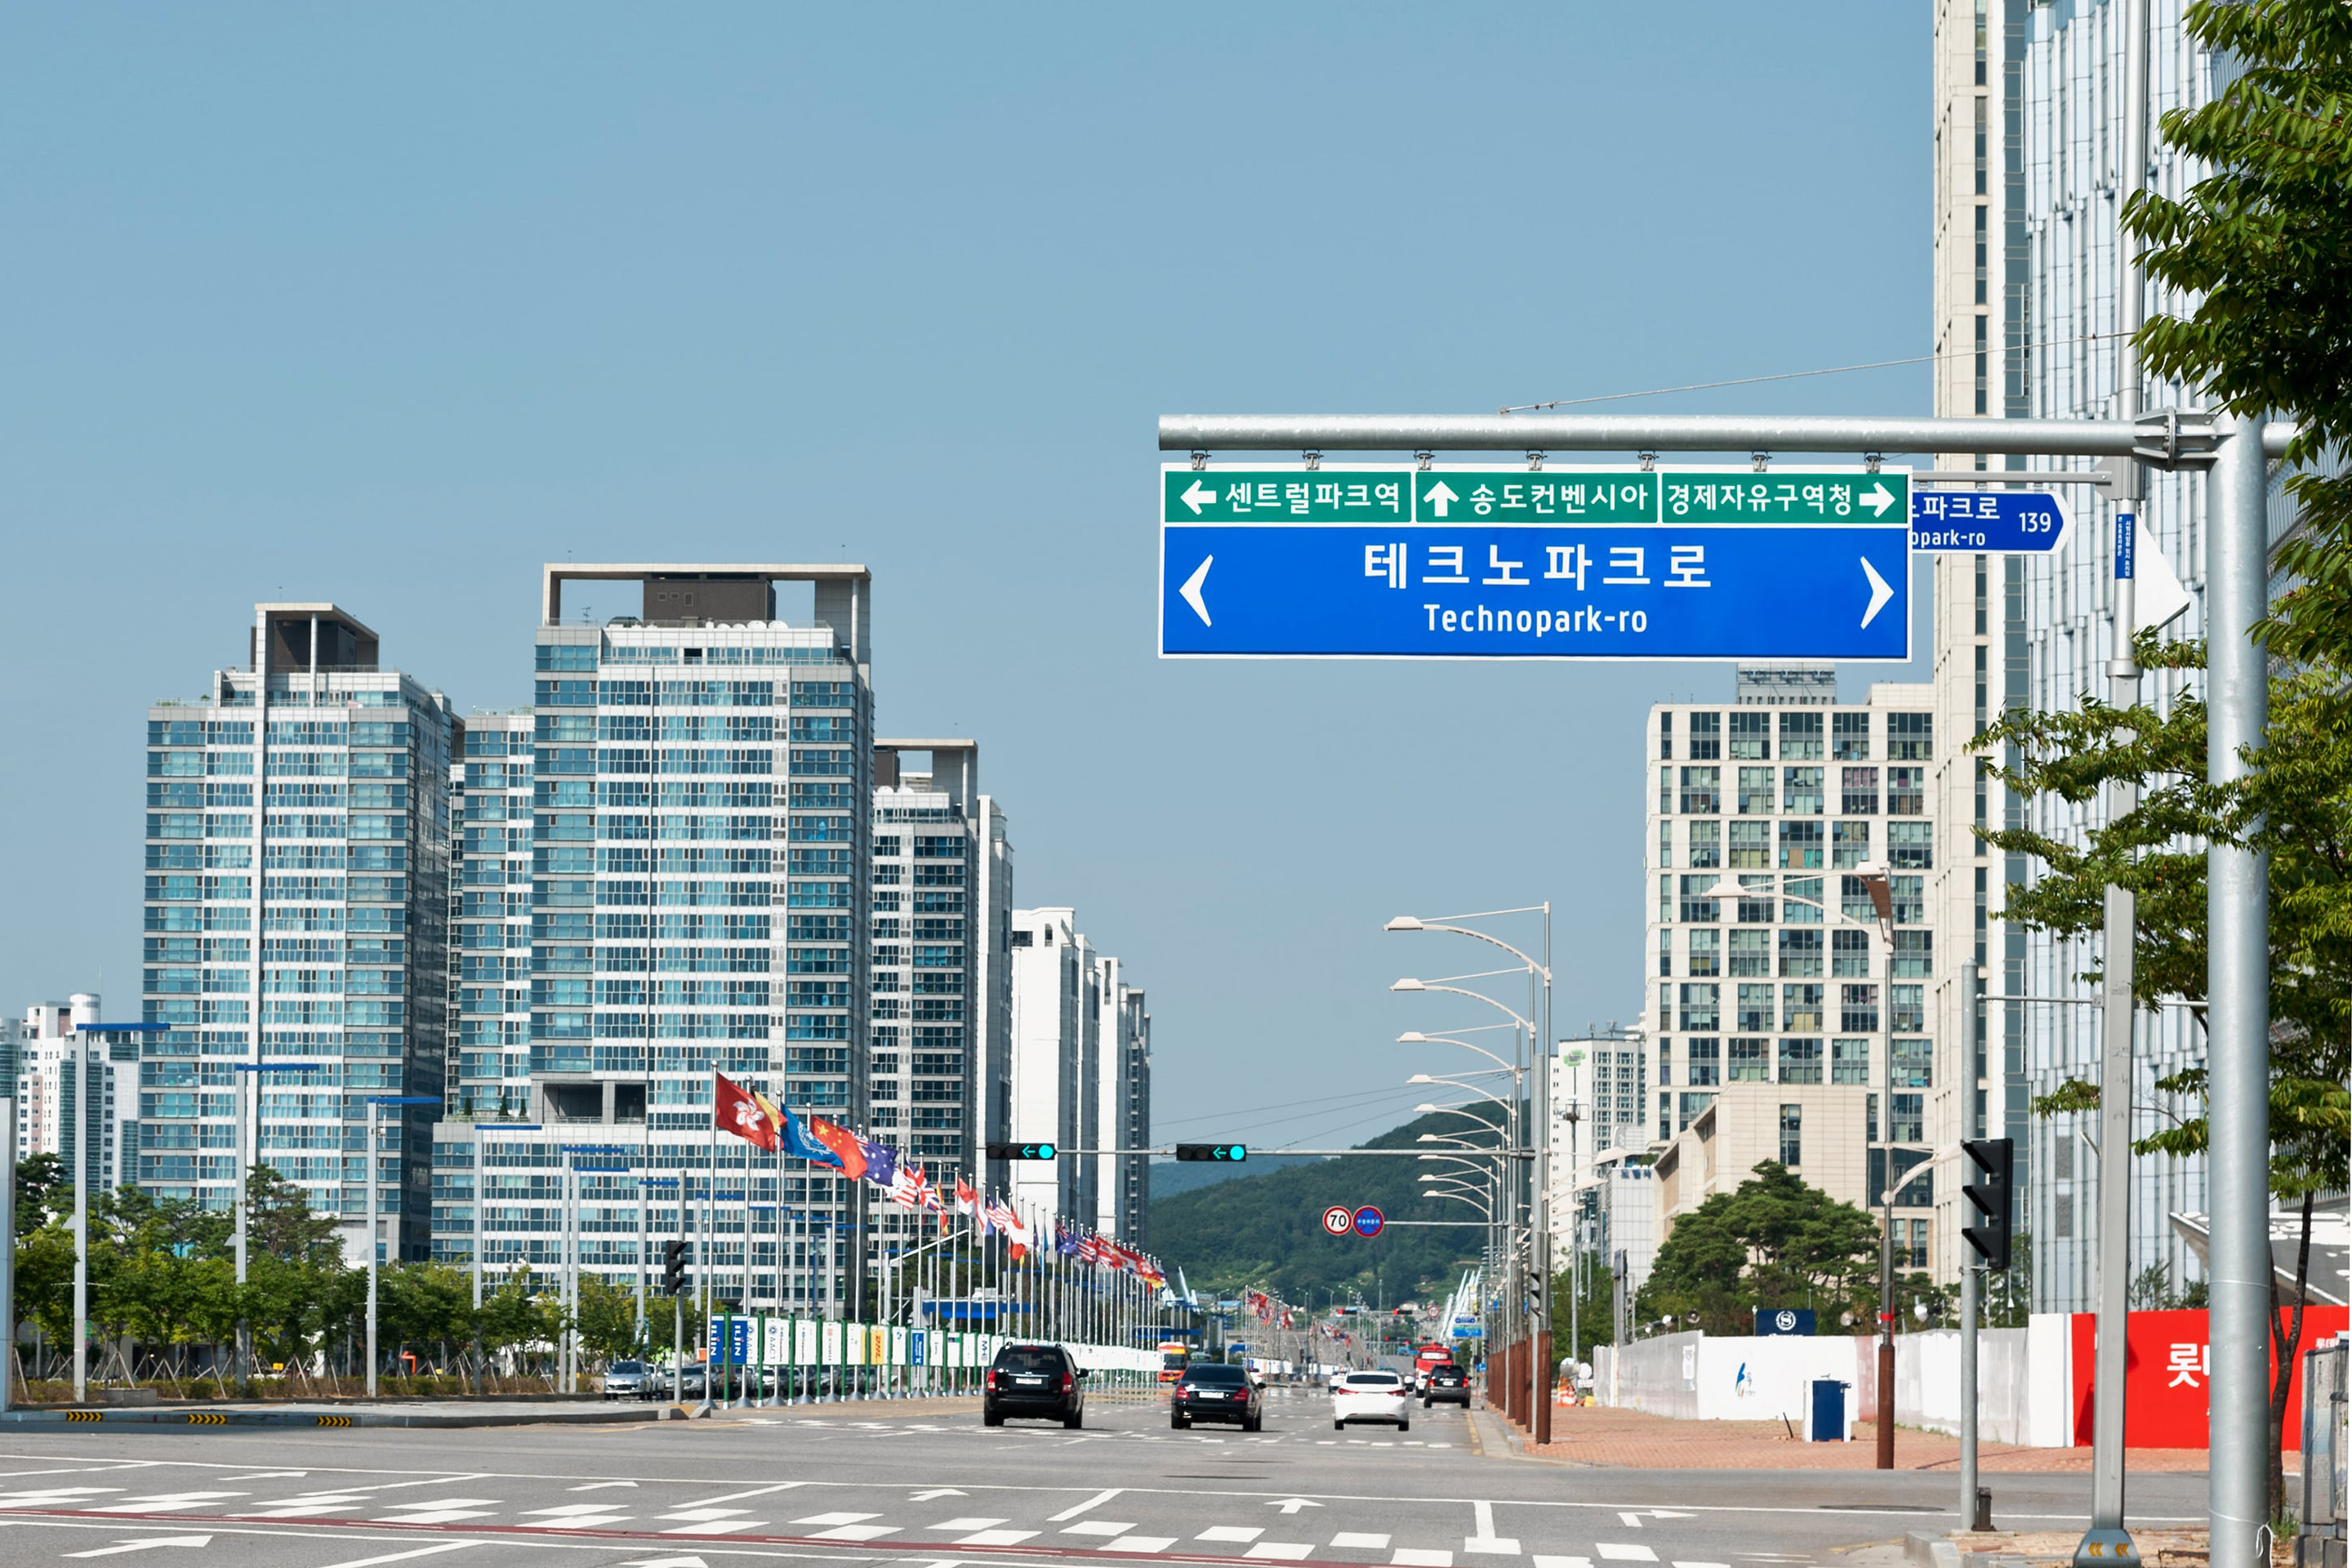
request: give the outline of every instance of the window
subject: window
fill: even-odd
[[[1838,821],[1832,824],[1832,868],[1845,869],[1858,868],[1870,860],[1871,824],[1866,821]]]
[[[1925,816],[1924,795],[1927,770],[1922,767],[1890,767],[1887,771],[1887,813],[1891,816]]]
[[[1775,989],[1771,984],[1743,984],[1738,986],[1738,1006],[1736,1026],[1744,1030],[1760,1033],[1769,1031],[1774,1027]]]
[[[1832,715],[1832,758],[1840,761],[1866,761],[1871,755],[1870,732],[1870,714],[1866,712],[1841,712]]]
[[[1897,1037],[1893,1041],[1892,1065],[1893,1083],[1898,1088],[1932,1089],[1932,1055],[1931,1041],[1926,1038],[1908,1038]]]
[[[1770,758],[1770,713],[1762,711],[1746,712],[1735,711],[1729,715],[1730,755],[1733,759],[1764,760]]]
[[[1712,766],[1685,766],[1680,770],[1680,810],[1683,815],[1711,816],[1721,811],[1719,775],[1721,769]]]
[[[1863,879],[1856,877],[1841,878],[1841,912],[1845,918],[1874,927],[1877,922],[1875,906]]]
[[[1822,931],[1818,930],[1783,929],[1780,933],[1780,974],[1784,977],[1819,977],[1822,973]]]
[[[1926,821],[1891,821],[1888,825],[1888,847],[1889,864],[1892,868],[1922,870],[1932,868],[1932,845],[1933,823]]]
[[[1889,761],[1927,762],[1932,758],[1932,715],[1924,712],[1889,714],[1887,756]]]
[[[1889,1142],[1898,1143],[1918,1143],[1924,1142],[1924,1095],[1895,1093],[1891,1096],[1892,1107]]]
[[[1775,879],[1769,876],[1744,876],[1739,879],[1740,890],[1737,904],[1737,920],[1743,924],[1771,924],[1774,918],[1773,894]]]
[[[1781,1029],[1790,1032],[1810,1033],[1821,1031],[1824,987],[1817,983],[1782,985]]]
[[[1890,877],[1890,888],[1893,922],[1899,925],[1925,925],[1924,878],[1916,876],[1898,876]]]
[[[1720,919],[1719,901],[1711,895],[1720,879],[1712,875],[1702,876],[1686,875],[1680,877],[1680,920],[1685,923],[1711,923]],[[1662,904],[1665,887],[1673,879],[1661,877]]]
[[[1850,929],[1839,929],[1832,932],[1832,974],[1835,977],[1866,977],[1870,974],[1869,932]]]
[[[1822,879],[1792,877],[1785,879],[1781,917],[1784,923],[1818,925],[1823,922]]]
[[[1774,770],[1769,767],[1742,767],[1738,770],[1738,811],[1742,816],[1770,816],[1775,809],[1775,785]]]
[[[1822,716],[1818,712],[1784,712],[1780,715],[1780,754],[1783,760],[1819,759],[1822,754]]]
[[[1875,1033],[1879,1027],[1876,986],[1868,984],[1845,984],[1841,986],[1841,1007],[1840,1026],[1851,1032]]]
[[[1729,824],[1729,866],[1734,868],[1767,869],[1771,864],[1771,824],[1768,821],[1734,821]]]
[[[1779,825],[1780,845],[1780,864],[1784,869],[1814,869],[1822,867],[1823,824],[1818,821],[1783,819]]]
[[[1734,1037],[1729,1041],[1728,1082],[1766,1082],[1769,1078],[1769,1039],[1761,1037]]]
[[[1721,837],[1721,823],[1715,820],[1697,820],[1686,824],[1687,864],[1694,868],[1718,868],[1722,862]]]
[[[1735,929],[1729,932],[1729,974],[1735,977],[1765,977],[1771,973],[1770,934],[1769,931]]]
[[[1845,1085],[1860,1085],[1869,1083],[1870,1041],[1866,1038],[1838,1038],[1832,1041],[1831,1083]]]
[[[1932,974],[1932,931],[1927,930],[1898,930],[1894,934],[1894,972],[1895,975],[1907,978],[1927,978]]]
[[[1692,1037],[1685,1042],[1685,1082],[1692,1087],[1713,1087],[1720,1082],[1720,1043],[1716,1037]]]
[[[1672,759],[1673,753],[1674,715],[1670,710],[1660,713],[1659,725],[1659,746],[1658,756],[1662,759]]]
[[[1928,1267],[1929,1230],[1931,1221],[1922,1218],[1915,1218],[1908,1221],[1909,1246],[1907,1261],[1905,1266],[1916,1269],[1923,1269]]]
[[[1671,975],[1672,972],[1671,931],[1662,928],[1658,933],[1657,973],[1662,976]]]
[[[1662,819],[1659,824],[1658,865],[1663,868],[1671,866],[1673,862],[1672,825],[1670,820]]]
[[[1718,950],[1719,933],[1715,928],[1707,927],[1689,930],[1687,943],[1687,973],[1693,976],[1713,976],[1720,973]]]
[[[1847,816],[1873,816],[1877,815],[1879,770],[1874,767],[1846,767],[1840,770],[1842,780],[1841,813]]]
[[[1717,1016],[1719,987],[1714,984],[1685,984],[1681,986],[1681,1005],[1679,1027],[1686,1032],[1693,1029],[1710,1030],[1718,1027]]]
[[[1818,1037],[1800,1038],[1791,1037],[1780,1040],[1779,1082],[1785,1085],[1819,1085],[1822,1080],[1822,1041]]]
[[[1780,1163],[1786,1167],[1794,1168],[1801,1164],[1801,1106],[1798,1104],[1782,1104],[1780,1108]]]
[[[1694,761],[1716,760],[1720,757],[1720,714],[1709,712],[1689,715],[1688,757]]]
[[[1783,768],[1782,812],[1795,815],[1820,816],[1823,809],[1823,768],[1812,766]]]
[[[1923,995],[1925,987],[1914,984],[1892,986],[1892,1029],[1897,1033],[1924,1033],[1926,1029]]]

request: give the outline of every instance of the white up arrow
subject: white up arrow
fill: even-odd
[[[1860,560],[1872,589],[1871,597],[1866,610],[1860,624],[1865,629],[1893,596],[1894,590],[1865,557]]]
[[[184,1535],[151,1537],[92,1550],[64,1554],[71,1558],[94,1558],[164,1547],[184,1547],[201,1548],[209,1544],[210,1535]]]
[[[1307,1508],[1315,1508],[1324,1506],[1318,1502],[1295,1497],[1268,1502],[1268,1506],[1277,1506],[1285,1515],[1293,1515]]]
[[[1204,505],[1215,500],[1215,491],[1205,487],[1196,479],[1179,498],[1188,505],[1194,516],[1200,515]]]
[[[1447,517],[1450,504],[1460,498],[1456,495],[1442,479],[1424,494],[1433,505],[1435,516],[1441,520]]]
[[[1881,481],[1875,484],[1870,491],[1861,493],[1856,499],[1862,503],[1871,508],[1874,515],[1883,518],[1885,511],[1894,502],[1895,499]]]
[[[1201,590],[1213,561],[1213,555],[1204,558],[1200,565],[1180,589],[1180,595],[1200,617],[1204,626],[1213,624]]]

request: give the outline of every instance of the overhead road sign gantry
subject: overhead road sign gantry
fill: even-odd
[[[1832,658],[1902,661],[1910,657],[1909,489],[1905,473],[1860,466],[1832,468],[1622,468],[1470,465],[1307,467],[1302,464],[1163,469],[1160,655],[1171,658]]]

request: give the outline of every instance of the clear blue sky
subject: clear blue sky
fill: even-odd
[[[1381,935],[1387,916],[1555,901],[1561,1025],[1635,1013],[1642,985],[1640,720],[1652,700],[1729,692],[1722,666],[1163,664],[1155,658],[1154,417],[1164,412],[1454,412],[1927,353],[1930,47],[1924,5],[1832,0],[1801,10],[1741,3],[1489,5],[15,7],[0,24],[0,514],[10,612],[0,879],[0,1006],[103,985],[115,1016],[137,1008],[143,708],[237,660],[257,599],[334,599],[380,630],[384,656],[471,709],[528,702],[538,564],[546,559],[860,560],[875,569],[878,718],[886,733],[973,736],[1013,824],[1021,902],[1066,904],[1151,996],[1162,1130],[1322,1141],[1388,1126],[1412,1089],[1294,1121],[1227,1110],[1381,1089],[1447,1064],[1392,1037],[1480,1020],[1386,982],[1484,966],[1465,943]],[[1927,411],[1923,366],[1621,405],[1667,411]]]

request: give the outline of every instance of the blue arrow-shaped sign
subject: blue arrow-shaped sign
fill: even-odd
[[[2011,553],[2053,552],[2062,546],[2069,530],[2071,517],[2055,495],[2039,491],[1914,489],[1911,496],[1911,548],[1921,552]]]

